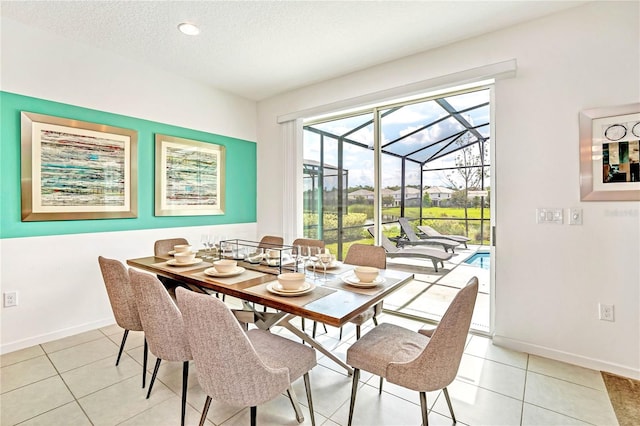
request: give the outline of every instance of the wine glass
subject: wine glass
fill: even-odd
[[[204,247],[204,251],[203,258],[208,258],[207,254],[210,246],[209,247],[210,242],[210,238],[209,234],[202,234],[201,237],[201,242]]]
[[[327,267],[331,262],[332,260],[332,256],[328,248],[324,250],[322,250],[318,256],[319,261],[320,261],[323,266],[323,281],[327,281],[326,273]]]
[[[314,281],[316,278],[316,266],[319,260],[319,255],[321,251],[320,247],[314,246],[310,246],[309,249],[309,253],[310,257],[309,258],[312,263],[313,267],[313,275]]]
[[[292,245],[292,249],[291,254],[294,260],[295,270],[295,272],[298,272],[299,264],[302,257],[301,248],[301,246],[297,245],[293,246]]]
[[[299,246],[299,256],[302,261],[303,269],[303,273],[307,274],[306,273],[306,266],[311,256],[310,247],[306,246]]]

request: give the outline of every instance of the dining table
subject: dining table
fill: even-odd
[[[226,295],[242,300],[243,309],[233,311],[241,322],[252,323],[263,330],[280,325],[345,369],[350,376],[353,372],[351,367],[303,330],[292,324],[292,320],[299,317],[337,327],[343,326],[359,314],[369,309],[413,279],[413,273],[389,269],[380,269],[378,278],[372,284],[362,285],[354,276],[354,266],[335,261],[328,267],[325,274],[322,266],[299,268],[307,274],[302,292],[285,292],[278,285],[278,274],[283,270],[267,265],[238,261],[235,273],[219,274],[213,267],[213,259],[198,255],[195,261],[187,265],[179,264],[169,256],[165,257],[151,256],[126,260],[129,266],[161,276],[167,277],[208,293]],[[271,309],[256,309],[256,304]]]

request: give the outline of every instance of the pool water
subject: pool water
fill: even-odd
[[[490,269],[490,252],[479,252],[481,253],[476,253],[464,261],[464,263],[484,269]]]

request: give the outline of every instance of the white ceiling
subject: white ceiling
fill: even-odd
[[[579,1],[249,1],[1,1],[2,16],[70,38],[165,70],[253,100],[261,100],[274,95],[427,50],[550,14],[586,3]],[[186,36],[177,31],[177,24],[185,20],[200,25],[201,34],[195,37]]]

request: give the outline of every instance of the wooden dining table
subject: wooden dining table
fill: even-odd
[[[126,260],[129,266],[175,280],[213,294],[217,293],[234,297],[243,301],[243,310],[234,312],[241,321],[254,323],[259,328],[268,329],[274,326],[282,326],[347,370],[348,374],[352,375],[352,370],[347,364],[309,335],[291,323],[294,318],[300,317],[337,327],[343,326],[359,314],[372,307],[413,279],[413,273],[388,269],[380,270],[377,286],[367,288],[357,287],[347,282],[352,279],[354,266],[337,262],[326,270],[326,282],[322,267],[307,270],[307,282],[312,289],[301,295],[288,295],[274,294],[272,287],[277,281],[278,268],[238,261],[238,267],[245,269],[236,276],[222,277],[210,276],[213,260],[208,259],[196,264],[186,266],[176,265],[172,258],[150,256]],[[272,311],[255,309],[254,303],[271,309]]]

